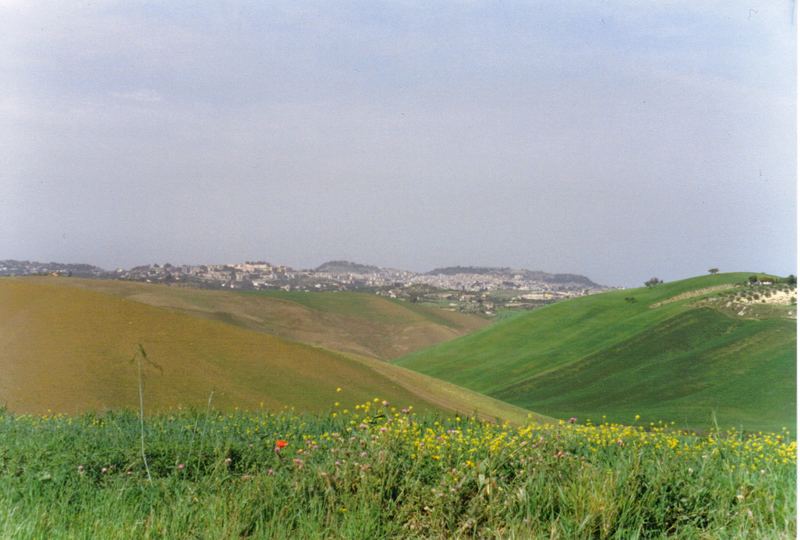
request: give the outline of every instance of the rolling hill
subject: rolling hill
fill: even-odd
[[[373,358],[340,353],[291,341],[238,326],[81,287],[69,279],[0,278],[0,403],[13,412],[44,413],[48,411],[68,413],[138,407],[137,363],[131,360],[141,343],[150,361],[144,363],[146,410],[152,412],[180,406],[205,407],[213,391],[213,404],[219,408],[278,409],[290,406],[303,411],[327,411],[337,400],[344,406],[381,396],[398,406],[410,404],[422,409],[452,410],[523,422],[529,412]]]
[[[778,429],[795,424],[796,307],[775,307],[767,310],[731,311],[731,300],[749,274],[733,273],[704,276],[640,289],[614,291],[570,300],[508,318],[470,335],[411,354],[399,360],[398,364],[551,416],[632,422],[638,413],[644,421],[674,421],[682,427],[707,428],[712,422],[749,429]]]
[[[369,293],[345,292],[286,292],[282,291],[240,292],[169,286],[126,281],[65,278],[27,278],[58,285],[84,288],[191,315],[219,321],[300,342],[335,350],[388,360],[437,343],[455,338],[488,325],[489,321],[482,317],[392,300]]]

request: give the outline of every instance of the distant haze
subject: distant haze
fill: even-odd
[[[567,2],[230,2],[45,2],[0,0],[0,258],[89,263],[109,268],[154,262],[211,263],[259,260],[310,268],[332,258],[421,271],[449,265],[510,266],[582,274],[607,285],[636,285],[653,276],[668,280],[719,269],[796,274],[796,91],[794,3],[781,1]]]

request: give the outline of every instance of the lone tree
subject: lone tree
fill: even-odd
[[[797,284],[796,276],[792,274],[790,274],[786,279],[786,283],[787,283],[790,285],[796,285],[796,282]]]
[[[650,288],[662,283],[664,282],[657,277],[653,277],[644,283],[646,287]]]
[[[715,267],[709,269],[708,272],[713,275],[713,274],[717,274],[719,271],[719,269]]]

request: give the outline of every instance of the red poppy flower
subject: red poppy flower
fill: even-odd
[[[275,445],[275,446],[277,449],[281,449],[287,446],[288,444],[288,442],[284,440],[278,439],[280,440],[276,440]]]

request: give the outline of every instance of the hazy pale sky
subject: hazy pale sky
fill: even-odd
[[[333,258],[418,270],[457,264],[509,266],[582,274],[609,285],[636,285],[653,276],[674,280],[709,269],[796,273],[796,88],[794,3],[781,1],[571,2],[294,2],[45,2],[0,0],[0,258],[89,263],[109,268],[154,262],[191,263],[263,260],[307,268]]]

